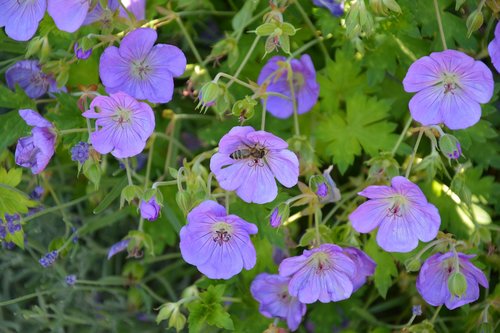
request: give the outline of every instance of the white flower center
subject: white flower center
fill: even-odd
[[[136,78],[142,80],[146,79],[150,74],[152,70],[151,66],[150,65],[147,60],[148,59],[143,59],[141,60],[137,60],[132,62],[131,74]]]
[[[132,114],[132,111],[128,109],[119,107],[116,111],[114,116],[113,119],[116,122],[120,125],[122,125],[130,122]]]
[[[392,197],[391,198],[391,205],[387,210],[387,217],[402,217],[407,208],[408,203],[408,199],[405,197],[401,195],[396,195]]]
[[[449,93],[454,94],[455,94],[455,90],[460,88],[459,83],[460,81],[458,76],[454,73],[443,72],[441,78],[442,76],[442,82],[441,80],[444,89],[444,93],[445,95]]]
[[[324,252],[315,252],[310,258],[308,264],[313,266],[315,268],[316,274],[321,274],[325,271],[331,269],[333,265],[332,264],[330,260],[330,258],[328,254]]]

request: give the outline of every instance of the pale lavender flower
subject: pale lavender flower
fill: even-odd
[[[157,202],[155,197],[153,197],[148,201],[146,201],[142,200],[140,204],[140,211],[141,217],[150,221],[153,221],[157,219],[161,210],[161,206]]]
[[[443,123],[452,130],[467,128],[477,123],[481,116],[481,104],[488,102],[492,98],[494,83],[492,73],[485,64],[461,52],[453,50],[447,50],[442,52],[435,52],[419,59],[411,65],[403,82],[405,91],[418,93],[410,100],[409,107],[413,119],[427,126]]]
[[[74,51],[75,55],[78,59],[83,60],[88,59],[91,55],[92,53],[92,49],[85,50],[80,46],[78,42],[75,42],[74,47]]]
[[[122,0],[123,5],[134,15],[137,20],[144,20],[145,18],[145,12],[146,0]],[[120,5],[120,16],[124,17],[128,17],[128,16],[125,10]]]
[[[39,201],[43,195],[45,191],[43,187],[41,186],[36,186],[30,194],[30,197],[31,199]]]
[[[61,30],[72,33],[79,29],[83,23],[87,15],[90,5],[90,0],[48,0],[48,5],[47,10],[49,14],[53,19],[57,27]]]
[[[88,159],[89,155],[89,149],[90,145],[88,143],[84,142],[79,142],[71,148],[71,157],[72,161],[76,161],[82,164],[84,164],[87,159]]]
[[[55,143],[56,137],[52,123],[43,118],[38,112],[28,109],[23,109],[18,112],[28,125],[33,126],[30,136],[23,137],[18,140],[15,153],[15,161],[17,165],[27,168],[30,168],[33,174],[38,174],[43,171],[49,162],[55,151]]]
[[[359,249],[352,247],[344,248],[344,253],[355,263],[356,267],[356,273],[353,278],[353,292],[358,290],[362,285],[364,285],[368,276],[372,276],[375,272],[376,264],[366,253]]]
[[[287,60],[284,56],[275,56],[270,59],[262,69],[258,78],[258,85],[268,83],[266,91],[271,92],[279,93],[288,97],[288,99],[276,96],[271,96],[267,97],[266,109],[274,116],[278,118],[289,118],[293,113],[293,105],[291,97],[292,95],[291,88],[287,78],[290,74],[288,72],[291,67],[292,84],[297,105],[297,110],[298,114],[302,114],[311,110],[318,100],[319,92],[319,86],[316,80],[316,71],[309,55],[305,54],[299,59],[292,59],[288,65]]]
[[[154,44],[157,38],[157,34],[155,30],[148,28],[140,28],[131,32],[124,37],[119,48],[113,46],[107,47],[100,59],[99,71],[101,79],[108,93],[124,92],[138,99],[145,99],[153,103],[168,103],[172,98],[174,86],[173,78],[183,74],[186,67],[186,59],[182,51],[175,46],[166,44]]]
[[[422,315],[422,310],[421,305],[414,305],[412,308],[412,313],[414,316],[418,316]]]
[[[494,34],[494,39],[489,43],[488,47],[488,51],[491,58],[491,60],[497,72],[500,72],[500,22],[495,25],[496,26]]]
[[[38,27],[39,23],[43,17],[46,9],[46,0],[32,0],[28,1],[24,0],[23,1],[15,0],[0,0],[0,28],[5,27],[6,34],[11,38],[18,41],[27,41],[34,35]]]
[[[126,250],[130,242],[130,238],[129,238],[122,240],[119,242],[112,245],[109,250],[108,253],[107,259],[109,260],[112,257],[118,253],[122,252]]]
[[[248,270],[254,267],[256,262],[256,251],[250,239],[250,234],[256,234],[258,230],[254,224],[249,223],[235,215],[227,215],[225,208],[216,202],[208,200],[203,202],[192,210],[187,217],[188,223],[180,230],[180,250],[185,261],[197,267],[200,272],[212,279],[229,279],[240,272],[244,268]]]
[[[434,254],[425,261],[420,270],[416,285],[418,291],[425,301],[431,305],[435,306],[444,305],[451,310],[475,301],[479,298],[479,284],[488,289],[488,282],[485,274],[471,263],[470,260],[475,255],[468,255],[461,253],[457,253],[457,257],[453,252],[443,253],[438,253]],[[448,281],[451,275],[459,272],[464,275],[466,283],[466,290],[464,294],[460,296],[454,295],[450,292],[448,285]],[[458,258],[458,270],[455,262]]]
[[[427,242],[433,239],[437,236],[441,221],[439,213],[436,207],[429,203],[419,187],[404,177],[398,176],[392,179],[391,186],[369,186],[357,194],[370,199],[358,207],[349,217],[354,229],[361,233],[368,233],[378,227],[377,242],[382,249],[389,252],[409,252],[416,248],[419,240]]]
[[[293,296],[298,297],[299,301],[307,304],[319,301],[324,303],[343,300],[350,297],[354,289],[353,282],[357,270],[356,263],[346,255],[342,248],[333,244],[324,244],[311,250],[304,250],[303,254],[299,256],[284,259],[279,266],[279,275],[285,277],[291,277],[289,285],[289,293]]]
[[[16,84],[23,89],[30,98],[38,98],[48,92],[59,92],[65,90],[57,88],[57,83],[52,75],[42,72],[41,67],[38,60],[22,60],[13,65],[6,71],[5,75],[7,86],[14,91]]]
[[[149,105],[138,101],[126,94],[119,92],[108,97],[104,96],[98,96],[92,102],[89,110],[83,113],[83,116],[87,118],[95,118],[97,130],[91,134],[90,138],[93,148],[98,152],[102,154],[110,153],[117,158],[125,158],[134,156],[142,152],[146,144],[147,139],[152,135],[155,125],[155,120],[153,111]]]
[[[77,278],[76,275],[72,274],[67,276],[66,275],[65,281],[68,286],[74,286],[76,282]]]
[[[272,211],[272,212],[270,216],[270,225],[274,228],[276,228],[280,226],[282,222],[281,217],[279,214],[279,211],[277,207]]]
[[[45,268],[49,267],[49,266],[53,265],[56,260],[58,256],[58,252],[57,249],[46,254],[40,259],[39,258],[39,263]]]
[[[265,273],[261,273],[255,277],[250,286],[250,291],[254,299],[260,303],[259,312],[266,317],[271,318],[278,318],[286,321],[289,329],[294,332],[298,327],[302,319],[306,312],[306,305],[300,302],[297,298],[290,295],[288,291],[288,285],[291,278],[278,276]]]
[[[91,8],[82,24],[83,25],[89,25],[95,22],[99,22],[102,28],[103,27],[109,26],[112,21],[113,17],[113,13],[120,7],[119,0],[108,0],[107,5],[103,8],[101,5],[101,1],[98,1],[96,5],[92,8]]]
[[[228,133],[222,137],[219,143],[219,151],[211,157],[210,168],[222,188],[228,191],[235,191],[242,200],[261,204],[273,201],[277,197],[278,190],[275,178],[283,185],[288,188],[295,186],[298,182],[299,164],[297,156],[291,151],[287,149],[288,145],[284,140],[270,133],[263,131],[255,131],[251,126],[236,126]]]
[[[343,15],[344,13],[344,0],[313,0],[314,5],[328,9],[331,13],[333,15],[338,17]]]

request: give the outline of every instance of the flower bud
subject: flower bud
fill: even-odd
[[[467,36],[470,37],[472,33],[478,30],[483,24],[484,19],[483,16],[482,11],[478,8],[470,14],[468,18],[467,17],[466,25],[468,29],[468,31]]]
[[[422,310],[421,305],[414,305],[412,308],[412,314],[416,316],[418,316],[422,315]]]
[[[191,198],[190,194],[186,191],[181,191],[176,193],[176,201],[180,209],[186,214],[190,211],[192,207],[191,202]]]
[[[379,156],[371,159],[367,163],[370,167],[368,173],[368,177],[373,180],[377,181],[377,182],[385,180],[389,180],[399,175],[399,164],[392,156],[383,154]]]
[[[202,111],[206,111],[207,108],[215,104],[215,103],[217,99],[221,93],[219,85],[215,82],[211,81],[203,85],[199,93],[198,99],[199,97],[199,102],[196,108],[201,108]]]
[[[462,273],[458,272],[454,272],[448,279],[448,288],[451,294],[455,296],[460,297],[465,294],[465,293],[467,289],[467,282],[465,277]]]
[[[494,329],[491,323],[487,322],[484,322],[479,325],[477,332],[480,333],[493,333],[494,331]]]
[[[156,323],[158,324],[162,321],[170,318],[170,317],[174,311],[178,308],[178,304],[176,303],[166,303],[161,307],[159,312],[156,318]]]
[[[270,216],[270,225],[274,228],[280,227],[282,223],[287,221],[290,213],[290,211],[289,207],[287,203],[281,203],[281,204],[274,208]]]
[[[445,134],[440,137],[439,142],[439,147],[442,153],[449,159],[458,159],[462,154],[460,143],[457,138],[452,135],[448,134]]]
[[[178,306],[173,312],[170,317],[168,327],[170,328],[174,327],[178,333],[180,331],[185,327],[186,321],[186,317],[180,312]]]
[[[407,272],[414,272],[419,270],[421,266],[421,262],[419,258],[415,257],[416,258],[411,258],[405,262],[405,265]]]
[[[37,36],[38,37],[34,37],[28,44],[26,53],[25,57],[28,58],[38,53],[41,47],[43,42],[42,38]]]
[[[157,202],[155,197],[153,197],[148,201],[142,200],[140,206],[140,211],[141,217],[148,220],[149,221],[155,221],[158,217],[160,213],[161,209],[161,206]]]
[[[75,42],[74,47],[74,51],[75,55],[78,59],[83,60],[87,59],[91,56],[92,52],[92,48],[88,49],[86,49],[77,42]]]

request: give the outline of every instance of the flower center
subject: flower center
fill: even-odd
[[[305,82],[304,76],[301,74],[303,73],[295,72],[293,74],[293,85],[296,95],[297,93],[297,91],[301,90]]]
[[[136,78],[142,80],[146,79],[149,75],[151,73],[152,69],[150,65],[145,58],[144,60],[137,61],[133,61],[132,64],[132,75]]]
[[[391,207],[387,208],[388,212],[387,213],[387,217],[394,217],[392,216],[398,217],[402,217],[403,214],[405,210],[406,206],[408,202],[407,198],[401,195],[395,195],[392,199],[392,203]]]
[[[131,118],[132,114],[131,110],[119,107],[116,111],[115,115],[112,119],[120,125],[122,125],[125,123],[129,123]]]
[[[232,234],[231,236],[232,229],[233,229],[231,225],[225,222],[216,222],[212,227],[212,238],[214,242],[221,246],[225,243],[229,242],[231,240]]]
[[[313,266],[315,268],[316,274],[322,274],[323,272],[328,270],[332,268],[332,264],[329,257],[327,253],[321,252],[317,252],[312,255],[310,261],[309,259],[309,264]]]
[[[442,82],[444,89],[444,94],[448,94],[449,93],[454,94],[455,92],[454,91],[459,88],[459,79],[457,75],[453,73],[443,73],[442,76]]]

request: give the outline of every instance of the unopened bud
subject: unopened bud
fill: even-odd
[[[467,289],[467,282],[465,277],[462,273],[458,272],[454,272],[448,279],[448,288],[451,294],[455,296],[460,297],[465,294],[465,293]]]
[[[414,272],[419,270],[421,266],[421,263],[419,258],[414,258],[407,260],[405,263],[405,265],[407,272]]]
[[[278,227],[283,223],[287,221],[289,216],[290,210],[288,204],[284,203],[282,203],[275,208],[274,208],[270,216],[270,224],[273,228],[277,228]]]
[[[199,102],[196,108],[200,108],[201,106],[202,111],[215,104],[215,103],[221,92],[219,85],[215,82],[211,81],[203,85],[199,93],[198,99],[199,97]]]
[[[234,103],[232,110],[232,114],[240,118],[240,122],[242,122],[251,118],[254,116],[254,109],[257,104],[255,100],[248,96],[245,97],[245,98]]]
[[[439,142],[439,147],[441,151],[445,156],[446,157],[450,159],[458,159],[462,154],[460,143],[457,138],[452,135],[448,134],[445,134],[440,137]]]
[[[483,15],[480,9],[478,8],[470,14],[468,18],[467,17],[466,25],[468,29],[468,31],[467,36],[470,37],[472,33],[478,30],[483,24],[484,20]]]
[[[37,36],[38,37],[34,37],[28,44],[26,53],[25,57],[28,58],[38,53],[41,47],[43,42],[42,38]]]
[[[190,211],[191,207],[191,198],[190,194],[186,191],[181,191],[176,193],[176,201],[179,207],[186,214]]]

